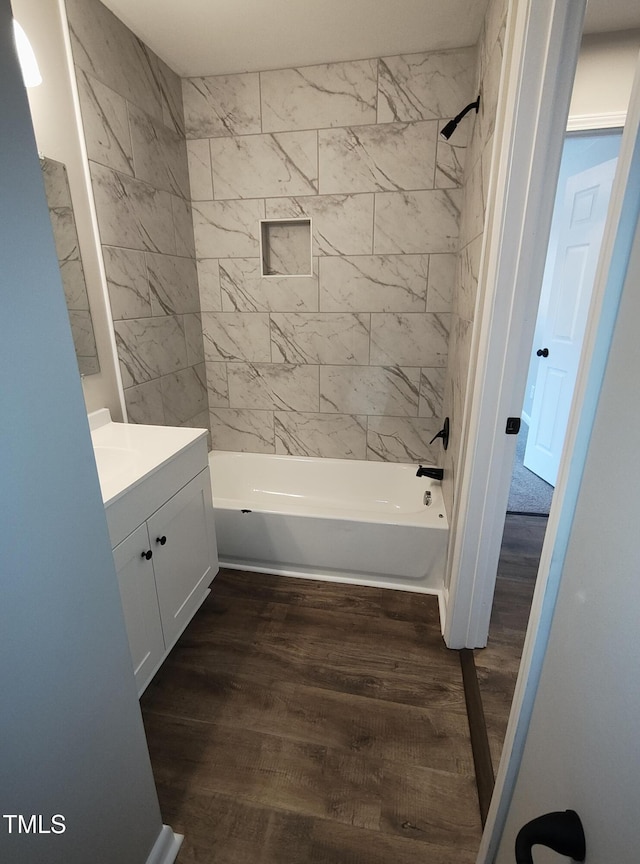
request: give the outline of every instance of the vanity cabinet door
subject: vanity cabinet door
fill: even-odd
[[[157,592],[163,631],[167,651],[172,647],[208,593],[208,587],[218,570],[215,534],[213,526],[213,507],[209,469],[206,468],[149,518],[147,522],[153,555]]]
[[[126,627],[133,664],[138,693],[142,692],[157,669],[165,653],[165,647],[159,611],[154,574],[153,558],[147,559],[145,555],[151,548],[146,524],[142,524],[113,550]]]

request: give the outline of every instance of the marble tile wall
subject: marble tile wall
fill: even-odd
[[[449,143],[438,135],[443,124],[475,97],[476,50],[466,49],[226,76],[183,79],[183,100],[212,440],[214,448],[328,457],[437,463],[442,462],[442,445],[428,443],[441,426],[460,233],[467,123]],[[260,276],[260,219],[312,219],[312,276]],[[178,196],[185,178],[163,164],[154,173],[158,195]],[[157,248],[164,231],[148,214],[152,203],[141,204],[145,234]],[[128,148],[116,148],[124,184],[130,181]],[[175,352],[166,356],[168,376],[181,359]],[[136,287],[131,309],[147,308]],[[117,229],[128,236],[132,231],[125,217]]]
[[[472,366],[472,339],[476,310],[481,307],[484,286],[479,283],[480,266],[487,209],[490,205],[487,196],[488,177],[493,152],[494,132],[500,77],[502,68],[507,9],[507,0],[490,0],[484,20],[478,47],[474,94],[481,93],[480,110],[472,126],[466,157],[462,191],[459,249],[455,259],[455,276],[451,310],[451,333],[444,391],[444,414],[450,417],[451,427],[450,445],[444,458],[445,476],[443,490],[448,513],[454,514],[456,483],[467,435],[467,417],[470,377]],[[454,164],[451,170],[459,177],[459,171]],[[457,138],[457,131],[451,140]]]
[[[84,131],[119,360],[129,421],[141,423],[209,427],[209,412],[198,279],[191,209],[191,192],[180,78],[98,0],[66,0],[67,11]]]

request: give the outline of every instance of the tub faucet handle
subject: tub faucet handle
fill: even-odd
[[[441,438],[442,440],[444,450],[446,451],[448,447],[450,426],[448,417],[446,417],[444,421],[443,428],[439,431],[434,436],[429,443],[432,444],[436,439]]]

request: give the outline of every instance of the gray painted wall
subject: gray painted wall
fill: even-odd
[[[5,133],[0,138],[0,208],[2,275],[2,314],[0,318],[0,372],[3,397],[0,454],[0,513],[2,518],[0,633],[2,707],[0,711],[0,814],[42,815],[44,828],[55,813],[66,817],[64,834],[9,834],[7,819],[0,819],[0,860],[33,864],[144,863],[162,827],[136,694],[113,562],[90,441],[82,393],[27,102],[13,48],[10,3],[0,0],[0,109]]]

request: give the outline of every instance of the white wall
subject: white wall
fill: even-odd
[[[583,38],[576,73],[569,114],[570,122],[578,117],[626,113],[640,47],[640,30],[629,31],[586,35]]]
[[[100,266],[99,241],[94,230],[83,156],[74,105],[71,80],[66,57],[62,20],[58,0],[11,0],[14,14],[27,33],[35,52],[43,79],[42,85],[28,90],[29,101],[38,150],[42,155],[64,163],[67,168],[75,214],[79,240],[101,369],[100,373],[83,378],[83,388],[88,412],[100,407],[110,407],[114,419],[122,419],[122,412],[118,390],[112,340],[112,327],[106,303]]]
[[[0,861],[35,864],[140,864],[145,861],[162,828],[134,680],[117,584],[67,312],[28,107],[14,50],[9,0],[0,0],[0,114],[6,134],[0,135],[0,246],[2,301],[0,320],[0,387],[3,419],[0,435],[1,602],[0,607],[0,692],[3,698],[0,713],[0,814],[42,815],[45,828],[55,813],[65,817],[66,832],[46,835],[9,833],[7,820],[0,817]]]

